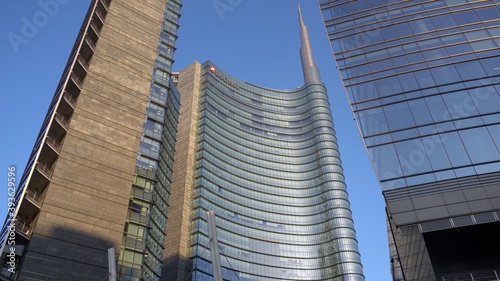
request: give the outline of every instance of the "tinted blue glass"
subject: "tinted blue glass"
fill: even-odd
[[[491,136],[493,140],[494,141],[498,151],[500,151],[500,125],[494,125],[492,126],[488,126],[487,129]]]
[[[438,122],[445,121],[451,119],[450,114],[441,96],[431,96],[433,97],[429,97],[425,98],[426,103],[434,121],[434,122]]]
[[[446,151],[442,142],[438,135],[433,136],[421,138],[422,144],[425,149],[426,154],[430,162],[431,166],[433,170],[439,170],[449,168],[451,168],[451,164],[446,153]]]
[[[437,16],[431,18],[432,23],[435,29],[445,28],[450,27],[456,26],[456,24],[457,24],[452,15],[448,14],[443,15]]]
[[[396,151],[393,144],[388,144],[371,148],[368,149],[371,159],[376,159],[374,166],[375,172],[380,181],[393,178],[401,177],[403,174]]]
[[[488,131],[485,127],[459,131],[460,136],[463,142],[469,156],[473,163],[481,163],[489,161],[493,161],[499,159],[500,155]]]
[[[363,135],[367,136],[382,133],[388,131],[388,127],[386,119],[382,108],[374,108],[372,109],[364,110],[356,113],[358,121],[361,126],[363,133]]]
[[[384,106],[384,111],[388,125],[390,130],[399,130],[401,129],[415,126],[411,113],[410,109],[407,103],[403,102],[404,103],[400,103]]]
[[[470,62],[460,63],[455,65],[455,66],[459,73],[461,78],[464,80],[466,80],[485,77],[487,75],[486,74],[483,68],[479,62],[480,61],[468,61]]]
[[[418,71],[414,72],[415,77],[420,88],[425,88],[435,86],[435,82],[429,70],[420,70],[422,71]]]
[[[405,176],[420,173],[431,171],[431,167],[420,139],[416,140],[412,140],[400,142],[396,143],[395,146],[402,169]]]
[[[412,116],[417,126],[418,125],[422,125],[432,123],[432,118],[427,106],[424,100],[420,99],[415,99],[417,100],[411,100],[408,102],[410,110],[411,110]]]
[[[450,113],[452,119],[462,118],[467,117],[478,114],[476,107],[474,102],[467,91],[459,91],[448,94],[442,96],[444,101],[447,106],[448,110]]]
[[[440,140],[444,147],[447,153],[449,159],[453,167],[457,167],[466,165],[471,164],[471,162],[466,150],[457,132],[452,132],[440,135]]]
[[[386,8],[366,10],[370,6],[358,0],[355,7],[363,7],[362,11],[352,7],[352,13],[342,20],[354,22],[350,28],[364,24],[362,29],[349,31],[350,37],[365,36],[369,39],[356,46],[356,56],[351,61],[363,66],[370,65],[369,72],[361,74],[349,70],[350,65],[341,66],[346,81],[358,83],[351,90],[352,102],[371,101],[354,105],[356,109],[382,105],[384,118],[380,116],[380,109],[372,109],[357,113],[357,121],[368,144],[374,145],[390,141],[401,140],[413,136],[405,129],[413,127],[423,136],[429,137],[442,132],[435,145],[426,138],[422,140],[431,169],[445,169],[459,165],[472,165],[461,135],[463,130],[497,122],[500,118],[495,115],[500,109],[500,58],[498,54],[500,30],[497,26],[500,16],[498,6],[489,2],[457,0],[423,2],[385,1]],[[405,184],[416,183],[427,178],[423,176],[409,178]],[[451,172],[440,172],[439,179],[450,178]],[[461,169],[457,176],[468,174],[475,169]],[[407,108],[400,108],[395,104],[402,104],[407,98]],[[373,158],[374,166],[379,165],[384,160]],[[339,27],[339,34],[348,31]],[[338,54],[353,56],[354,52]],[[335,41],[343,42],[343,38],[336,37]],[[339,1],[328,1],[332,6]],[[375,137],[374,134],[387,134]]]

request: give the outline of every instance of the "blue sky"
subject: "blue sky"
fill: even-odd
[[[324,28],[317,2],[312,0],[205,0],[201,1],[184,1],[175,57],[174,69],[179,70],[196,60],[201,63],[209,59],[230,74],[254,84],[279,89],[291,89],[303,84],[299,53],[300,44],[297,6],[300,2],[304,18],[309,29],[314,56],[328,90],[347,184],[365,273],[367,281],[391,281],[383,197],[358,131],[336,68]],[[82,21],[90,0],[32,0],[4,0],[0,9],[0,126],[2,130],[0,141],[1,156],[0,161],[3,186],[0,191],[0,217],[5,217],[7,205],[7,168],[16,165],[18,180],[23,171],[28,157]],[[58,4],[47,11],[38,2],[52,2]]]

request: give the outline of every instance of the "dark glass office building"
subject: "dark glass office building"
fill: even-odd
[[[206,211],[215,210],[223,280],[267,280],[364,280],[350,208],[326,90],[313,59],[306,28],[301,18],[301,54],[305,85],[292,90],[281,90],[265,88],[237,79],[209,61],[202,64],[196,62],[179,72],[178,87],[182,97],[174,167],[172,191],[166,245],[166,260],[161,280],[213,280]]]
[[[385,197],[391,240],[391,257],[394,280],[500,280],[500,98],[500,2],[471,0],[413,1],[382,0],[365,1],[319,0],[327,33],[354,115]]]
[[[105,280],[108,274],[108,248],[116,248],[118,280],[160,280],[177,121],[180,104],[180,96],[171,78],[171,71],[181,5],[181,0],[146,1],[114,0],[92,0],[87,13],[45,118],[24,172],[20,178],[14,204],[2,228],[2,266],[1,280]]]

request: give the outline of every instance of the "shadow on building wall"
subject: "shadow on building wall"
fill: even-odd
[[[42,280],[47,281],[79,281],[83,280],[88,281],[98,281],[107,280],[108,270],[108,248],[116,247],[111,242],[104,239],[98,235],[67,228],[58,227],[53,229],[50,237],[40,235],[35,232],[32,236],[27,249],[16,267],[17,275],[15,280],[24,281]]]

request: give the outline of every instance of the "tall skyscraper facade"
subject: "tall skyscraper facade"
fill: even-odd
[[[175,137],[180,97],[170,78],[181,0],[146,1],[112,0],[95,0],[90,2],[90,6],[53,98],[25,170],[20,179],[14,203],[2,230],[2,280],[104,280],[108,273],[107,248],[116,248],[118,280],[159,280],[161,269]]]
[[[500,280],[500,166],[500,3],[495,1],[459,0],[425,1],[366,1],[320,0],[319,3],[330,42],[354,115],[381,186],[386,200],[394,280]]]
[[[196,62],[179,72],[178,87],[182,97],[174,167],[172,190],[162,280],[213,280],[206,211],[215,210],[223,280],[364,280],[350,208],[326,90],[313,59],[306,26],[300,15],[301,55],[305,85],[292,90],[281,90],[265,88],[237,79],[209,61],[202,64]]]

